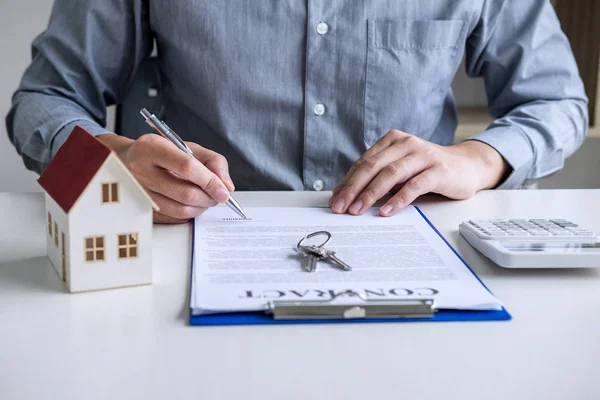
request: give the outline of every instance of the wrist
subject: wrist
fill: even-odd
[[[134,140],[129,138],[114,134],[102,134],[95,137],[112,150],[122,159],[126,151]]]
[[[475,140],[468,140],[452,146],[460,152],[474,161],[478,164],[478,171],[481,171],[480,189],[491,189],[497,187],[507,176],[510,171],[510,166],[498,151],[491,146],[483,142]]]

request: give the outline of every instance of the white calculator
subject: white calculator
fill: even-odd
[[[460,224],[459,231],[468,242],[485,256],[500,266],[510,268],[569,268],[600,267],[600,238],[592,231],[573,222],[563,219],[493,219],[489,220],[469,220]]]

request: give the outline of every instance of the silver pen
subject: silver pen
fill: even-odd
[[[146,123],[153,128],[156,132],[170,141],[182,151],[194,157],[194,154],[178,135],[165,123],[149,112],[144,107],[140,112],[145,119]],[[234,198],[230,195],[226,203],[228,207],[232,209],[237,214],[244,219],[247,220],[248,218],[243,209]]]

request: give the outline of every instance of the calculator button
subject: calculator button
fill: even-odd
[[[549,220],[541,219],[512,219],[508,220],[502,219],[494,219],[492,220],[470,220],[464,223],[480,237],[493,239],[506,238],[503,240],[522,239],[527,239],[535,237],[542,241],[562,239],[567,240],[589,240],[589,238],[596,237],[595,233],[587,229],[583,228],[572,222],[564,219],[553,219]]]
[[[560,224],[571,224],[573,223],[569,221],[564,219],[550,219],[549,221],[553,223]]]
[[[575,228],[571,228],[574,235],[577,236],[594,236],[594,232],[588,231],[587,229]]]
[[[532,231],[530,232],[532,236],[551,236],[551,235],[548,231],[540,230],[538,231]]]
[[[574,233],[583,232],[587,232],[591,233],[592,232],[584,228],[576,227],[569,227],[565,229],[567,230]]]
[[[568,231],[564,231],[550,230],[550,234],[553,236],[572,236],[573,234],[572,232]]]

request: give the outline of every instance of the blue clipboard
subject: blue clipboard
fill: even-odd
[[[370,323],[393,322],[438,322],[461,321],[506,321],[512,318],[505,308],[498,310],[479,311],[459,310],[438,310],[432,317],[426,318],[364,319],[333,319],[321,320],[317,319],[279,320],[274,319],[263,311],[251,312],[227,313],[203,315],[194,316],[189,308],[189,323],[193,326],[247,325],[282,324],[312,324],[345,323]],[[437,229],[419,208],[415,206],[415,208],[430,226],[450,248],[481,284],[485,289],[491,292],[473,271],[458,253],[440,233]],[[192,239],[191,272],[193,272],[195,225],[196,224],[192,223]],[[192,282],[190,278],[190,294]]]

